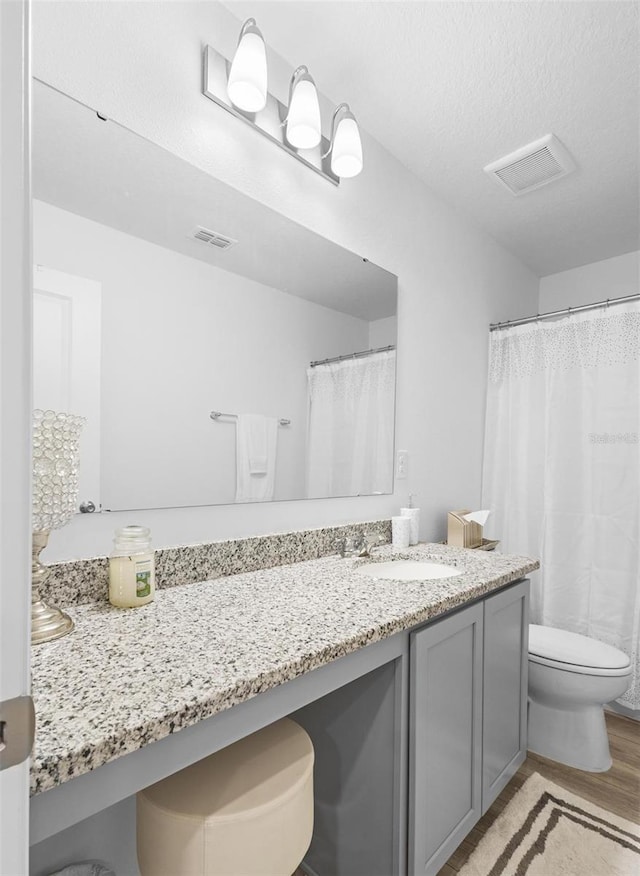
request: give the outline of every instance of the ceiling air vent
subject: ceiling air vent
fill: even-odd
[[[238,243],[238,241],[213,231],[204,228],[198,225],[188,236],[191,238],[210,245],[220,249],[227,249]]]
[[[500,185],[509,190],[512,194],[517,195],[532,191],[563,177],[575,170],[575,164],[565,147],[554,135],[550,134],[484,167],[484,171]]]

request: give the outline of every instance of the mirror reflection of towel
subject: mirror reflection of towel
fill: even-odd
[[[253,414],[240,414],[237,419],[236,434],[236,466],[237,470],[236,487],[236,502],[261,501],[268,501],[273,499],[275,484],[275,471],[277,444],[277,433],[278,423],[276,418]]]
[[[267,474],[268,468],[268,459],[266,455],[263,456],[259,455],[252,455],[251,450],[249,453],[249,467],[251,475],[263,475]]]

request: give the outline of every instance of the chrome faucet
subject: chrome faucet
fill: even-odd
[[[377,534],[366,534],[345,538],[337,539],[334,545],[338,554],[342,557],[369,557],[373,556],[372,551],[384,543],[384,536]]]
[[[375,549],[380,547],[386,543],[383,535],[376,533],[365,533],[363,540],[363,545],[359,555],[361,557],[373,557]]]
[[[341,538],[336,540],[335,545],[336,551],[342,558],[350,556],[358,556],[364,545],[364,540],[362,536],[353,536],[355,537]]]

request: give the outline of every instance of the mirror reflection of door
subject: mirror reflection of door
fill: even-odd
[[[78,502],[94,502],[96,509],[100,509],[100,372],[101,350],[101,283],[37,265],[34,269],[33,296],[33,406],[44,410],[48,409],[80,415],[86,418],[81,440]]]

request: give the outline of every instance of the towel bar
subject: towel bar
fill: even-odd
[[[213,420],[217,420],[221,417],[228,417],[237,418],[238,414],[219,412],[221,411],[210,411],[210,418]],[[283,426],[287,426],[291,424],[291,420],[286,418],[279,418],[278,421],[279,425]]]

